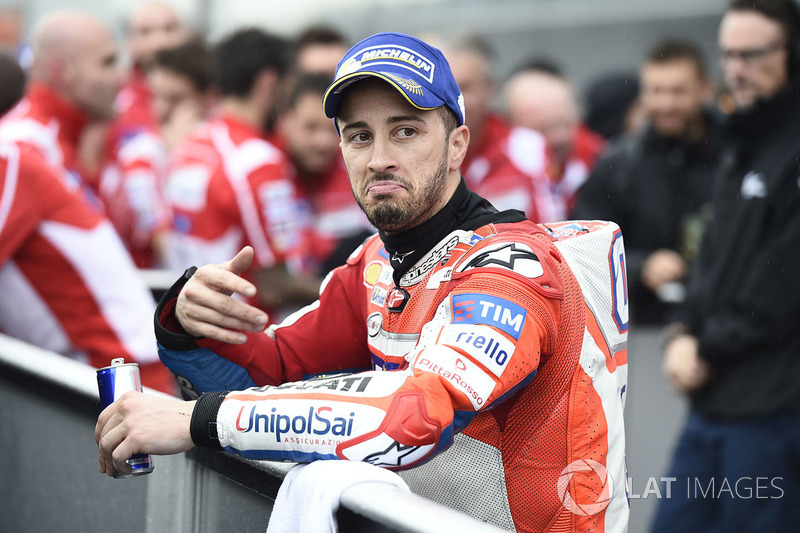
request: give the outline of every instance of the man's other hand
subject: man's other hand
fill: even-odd
[[[246,342],[246,336],[242,331],[261,332],[267,326],[268,316],[259,309],[232,297],[233,292],[252,298],[256,293],[255,286],[240,276],[249,268],[253,260],[254,250],[247,245],[231,260],[218,265],[207,265],[199,268],[183,288],[178,298],[175,313],[182,327],[190,334],[232,344],[241,344]]]

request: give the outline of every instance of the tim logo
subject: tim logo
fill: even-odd
[[[526,310],[520,306],[501,298],[484,294],[474,294],[467,293],[452,296],[453,324],[481,324],[496,327],[518,340],[527,315]]]

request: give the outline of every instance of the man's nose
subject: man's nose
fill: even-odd
[[[374,139],[372,146],[372,151],[370,160],[368,166],[369,171],[373,173],[383,173],[392,171],[397,169],[397,162],[393,155],[390,142]]]

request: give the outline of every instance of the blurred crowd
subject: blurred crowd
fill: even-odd
[[[1,55],[0,140],[34,145],[70,189],[81,193],[89,209],[110,222],[137,269],[165,269],[179,274],[189,266],[223,262],[245,244],[255,247],[257,267],[250,274],[260,289],[253,301],[269,311],[274,322],[315,298],[320,281],[373,231],[352,197],[334,126],[322,113],[321,98],[350,42],[334,28],[314,25],[290,40],[255,29],[242,29],[211,45],[190,30],[170,4],[153,0],[138,4],[128,15],[124,51],[103,22],[84,12],[54,12],[37,21],[28,42],[33,57],[25,72],[11,55]],[[492,69],[496,62],[490,41],[477,36],[441,37],[436,43],[445,51],[464,96],[472,142],[461,172],[468,186],[501,209],[519,209],[536,222],[594,218],[612,220],[623,228],[628,258],[627,269],[632,318],[637,323],[662,324],[685,293],[684,282],[703,230],[712,174],[717,165],[719,117],[730,111],[729,93],[712,83],[704,56],[695,43],[673,39],[660,40],[629,72],[611,72],[587,86],[582,98],[561,64],[533,52],[502,81]],[[130,68],[123,71],[118,57],[130,57]]]
[[[27,145],[42,155],[63,186],[82,197],[87,211],[112,225],[126,252],[124,260],[138,269],[164,269],[179,274],[192,265],[224,262],[245,244],[254,246],[257,265],[248,274],[260,289],[253,299],[275,322],[315,299],[321,280],[373,231],[351,194],[335,128],[322,112],[322,97],[350,43],[336,28],[314,25],[290,40],[251,28],[238,30],[212,45],[190,30],[170,4],[151,0],[138,4],[127,16],[124,50],[108,26],[90,14],[70,11],[52,12],[36,22],[28,43],[32,59],[24,71],[10,55],[1,55],[0,142]],[[496,62],[490,41],[475,35],[433,40],[445,51],[464,96],[472,142],[461,172],[468,186],[501,209],[519,209],[536,222],[599,217],[621,224],[628,248],[628,274],[634,322],[661,323],[670,305],[681,299],[684,279],[697,244],[715,156],[716,96],[701,53],[693,43],[671,40],[660,42],[644,59],[639,72],[611,73],[592,83],[583,99],[560,64],[533,52],[503,81],[492,69]],[[74,340],[76,334],[67,330],[58,351],[76,353],[99,365],[110,353]],[[109,315],[111,307],[100,302],[109,289],[78,269],[96,313]],[[120,297],[122,317],[105,317],[114,330],[140,321],[133,306]],[[41,335],[24,332],[41,318],[0,324],[1,329],[34,341]],[[635,176],[646,171],[668,175],[662,189],[639,187]],[[67,283],[56,261],[45,270],[24,276]],[[91,249],[95,272],[120,247]],[[141,292],[140,284],[117,274],[117,292]],[[4,262],[25,255],[24,239],[1,258]],[[120,353],[137,359],[136,351],[124,343]],[[48,222],[54,214],[39,212],[30,216]],[[123,71],[119,57],[130,58],[130,68]],[[43,309],[57,305],[44,295]]]

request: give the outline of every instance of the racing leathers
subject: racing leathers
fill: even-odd
[[[485,200],[467,190],[463,182],[449,202],[436,216],[406,233],[373,236],[324,281],[319,300],[261,334],[249,334],[245,345],[230,345],[188,336],[174,316],[175,297],[184,281],[177,282],[160,304],[157,327],[162,360],[177,375],[187,396],[199,396],[191,422],[194,443],[256,459],[307,461],[326,459],[358,460],[395,470],[411,469],[404,475],[412,490],[506,529],[522,531],[625,531],[629,510],[625,494],[623,407],[627,372],[625,344],[627,328],[622,240],[617,227],[608,223],[563,223],[548,230],[511,211],[498,213]],[[592,253],[580,253],[583,242],[592,244]],[[567,264],[573,257],[577,273]]]

